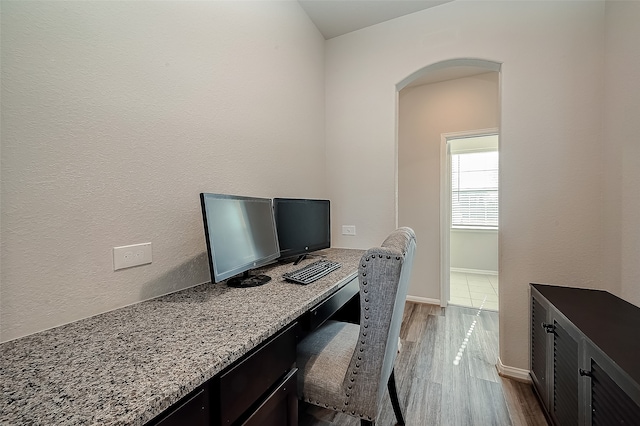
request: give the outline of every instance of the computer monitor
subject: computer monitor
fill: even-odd
[[[278,258],[280,254],[271,199],[219,194],[201,193],[200,195],[207,249],[212,282],[219,282],[242,273],[242,277],[236,277],[228,280],[227,285],[237,287],[251,287],[264,284],[271,279],[266,275],[249,275],[250,270],[269,264]]]
[[[282,198],[275,198],[273,201],[281,258],[292,258],[297,257],[296,264],[311,252],[330,247],[331,243],[330,233],[330,200]]]

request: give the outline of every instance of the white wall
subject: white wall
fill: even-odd
[[[503,365],[528,369],[528,291],[530,281],[589,287],[605,287],[601,278],[603,211],[592,207],[602,202],[601,127],[603,87],[604,2],[460,2],[449,3],[329,40],[326,52],[326,124],[329,190],[333,202],[338,208],[334,213],[335,225],[356,222],[359,234],[351,239],[338,236],[336,243],[358,247],[379,242],[396,224],[395,200],[396,196],[396,84],[412,73],[430,64],[453,58],[477,58],[501,62],[501,132],[500,311],[500,355]],[[429,242],[418,239],[419,247]],[[438,293],[426,295],[437,299]]]
[[[1,340],[8,340],[209,280],[198,192],[217,192],[253,195],[326,197],[324,130],[324,41],[297,2],[2,2],[2,83]],[[153,264],[113,272],[112,247],[152,241]],[[319,159],[309,163],[295,161],[304,157]]]
[[[498,273],[498,231],[494,229],[490,230],[458,229],[452,229],[450,233],[450,267],[454,269],[475,270],[487,273]]]
[[[415,230],[418,243],[409,293],[413,296],[435,299],[440,299],[440,191],[442,134],[496,128],[499,124],[499,76],[497,71],[469,77],[405,88],[399,92],[398,111],[398,222],[400,226],[410,226]],[[454,250],[463,248],[457,237],[461,237],[461,231],[451,235],[451,267],[456,261]],[[492,254],[497,264],[497,231]]]
[[[606,236],[607,275],[606,279],[616,284],[615,294],[640,307],[640,190],[640,120],[640,55],[638,43],[640,39],[640,2],[607,1],[606,6],[606,35],[605,86],[606,90],[605,113],[605,131],[603,141],[603,158],[606,164],[604,200]]]

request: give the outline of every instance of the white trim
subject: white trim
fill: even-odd
[[[399,226],[399,121],[400,117],[399,106],[399,90],[396,90],[395,95],[395,120],[394,137],[395,141],[394,148],[394,164],[395,168],[394,173],[394,179],[395,183],[394,190],[395,228],[397,229]]]
[[[441,134],[441,138],[448,141],[450,139],[458,139],[470,137],[478,137],[494,135],[494,134],[499,136],[499,128],[487,128],[485,129],[481,129],[465,131],[445,133]]]
[[[440,307],[446,307],[450,296],[450,245],[451,211],[451,186],[449,179],[451,164],[450,147],[446,134],[441,134],[440,155],[440,256]]]
[[[455,268],[453,267],[449,269],[452,272],[469,273],[474,274],[491,275],[498,276],[498,271],[484,270],[477,269],[459,268]]]
[[[482,72],[492,72],[490,71],[500,72],[502,63],[490,60],[471,58],[456,58],[442,61],[428,65],[414,72],[395,85],[398,92],[406,87],[416,80],[434,71],[436,71],[451,67],[461,66],[472,67],[476,67],[482,69]]]
[[[407,295],[406,300],[407,301],[417,303],[435,305],[440,305],[441,301],[438,299],[428,298],[416,296]]]
[[[465,137],[484,136],[496,134],[499,135],[499,128],[490,128],[486,129],[479,129],[459,132],[441,133],[440,156],[440,257],[440,307],[447,307],[447,302],[450,298],[450,255],[451,221],[451,185],[450,180],[451,160],[449,139],[457,139]]]
[[[452,225],[451,230],[454,231],[480,231],[482,232],[487,231],[496,232],[498,231],[498,227],[491,227],[463,225]]]
[[[521,382],[531,384],[532,382],[530,375],[530,371],[528,370],[507,366],[504,365],[499,357],[497,361],[496,366],[497,371],[500,376],[515,380]]]

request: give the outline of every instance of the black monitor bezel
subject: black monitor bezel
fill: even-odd
[[[280,235],[278,235],[278,241],[280,248],[281,261],[289,261],[301,256],[307,255],[313,252],[332,247],[331,246],[331,227],[330,200],[326,199],[291,198],[282,198],[278,197],[273,199],[274,214],[274,218],[276,222],[276,228],[278,231],[278,204],[282,202],[303,202],[320,203],[327,206],[328,211],[327,218],[327,240],[321,243],[307,246],[309,248],[297,248],[297,250],[284,252],[283,248],[280,244]]]

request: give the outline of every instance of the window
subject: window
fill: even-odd
[[[498,150],[489,150],[491,151],[451,153],[451,164],[452,204],[451,208],[452,218],[452,227],[467,227],[498,228]]]

